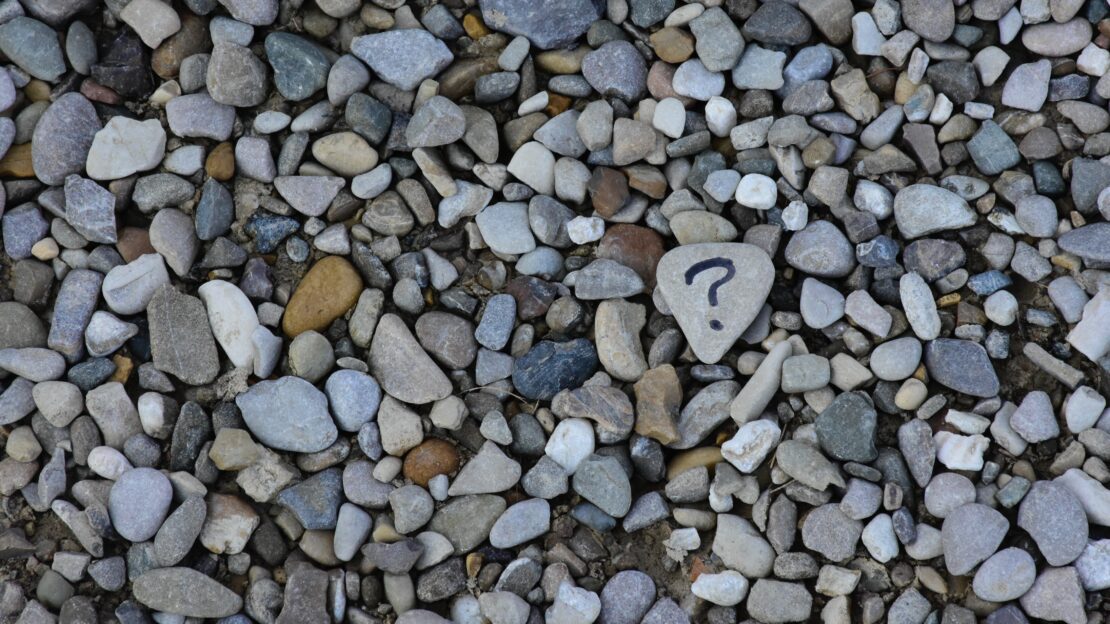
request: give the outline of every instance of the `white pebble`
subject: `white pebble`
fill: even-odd
[[[984,312],[988,319],[994,323],[1001,326],[1008,326],[1013,324],[1016,320],[1018,313],[1018,303],[1015,297],[1009,291],[1001,290],[990,295],[984,302]]]
[[[777,188],[773,179],[765,175],[756,173],[750,173],[742,177],[736,191],[735,198],[741,205],[758,210],[767,210],[774,207],[777,197]]]
[[[727,570],[717,574],[704,573],[699,575],[692,585],[691,590],[695,595],[714,604],[722,606],[733,606],[739,603],[746,597],[749,587],[747,579],[737,571]]]
[[[589,422],[580,418],[570,418],[559,423],[552,433],[545,447],[545,453],[563,467],[569,476],[577,470],[580,463],[594,451],[595,445],[593,428]]]
[[[605,231],[605,224],[604,220],[598,217],[594,217],[576,216],[567,223],[566,227],[568,235],[572,242],[579,245],[594,242],[601,239]]]
[[[734,107],[730,101],[720,96],[715,96],[710,98],[706,105],[705,110],[706,123],[712,134],[718,137],[723,137],[728,136],[737,121],[737,113]]]
[[[128,460],[120,451],[108,446],[97,446],[90,451],[87,458],[87,464],[90,469],[99,476],[114,481],[118,479],[123,473],[134,468]]]

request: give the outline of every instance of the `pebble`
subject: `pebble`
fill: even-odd
[[[404,91],[413,90],[424,80],[440,72],[454,60],[454,56],[444,44],[432,34],[420,29],[408,29],[385,32],[357,37],[351,41],[351,52],[370,67],[381,79]]]
[[[133,581],[133,591],[137,601],[157,611],[192,618],[223,618],[237,613],[242,607],[243,601],[238,595],[215,580],[193,569],[184,567],[168,567],[147,571]]]
[[[938,339],[927,343],[925,350],[925,364],[931,377],[939,383],[958,392],[978,397],[990,397],[997,394],[999,386],[998,377],[986,354],[985,349],[976,343],[964,340],[948,339]]]
[[[975,595],[984,600],[995,602],[1004,602],[1018,599],[1032,587],[1036,576],[1036,568],[1033,558],[1026,552],[1018,548],[1006,548],[995,553],[980,566],[973,579],[973,588]]]
[[[108,504],[108,510],[111,517],[113,528],[124,538],[134,542],[142,542],[154,537],[167,515],[172,497],[172,487],[169,480],[159,471],[149,468],[135,468],[122,473],[112,486]]]
[[[88,152],[86,167],[89,177],[95,180],[115,180],[158,167],[164,155],[166,142],[166,134],[157,120],[138,121],[125,117],[117,116],[111,118],[105,126],[96,132]],[[124,145],[128,146],[126,150],[120,148]]]
[[[626,41],[610,41],[584,56],[581,67],[582,74],[592,87],[603,96],[620,98],[628,102],[634,101],[644,90],[646,85],[647,69],[643,58],[632,44]]]
[[[994,554],[1009,528],[1009,521],[997,511],[979,503],[968,503],[954,510],[945,517],[941,530],[945,564],[950,574],[964,575]]]
[[[299,378],[288,376],[274,381],[264,381],[254,385],[249,390],[236,398],[236,404],[242,412],[245,423],[255,437],[269,447],[295,452],[312,453],[325,449],[335,441],[337,434],[336,426],[328,412],[326,396],[309,383]]]
[[[916,238],[926,235],[947,230],[964,228],[974,224],[976,220],[975,214],[963,199],[956,194],[939,187],[922,184],[915,184],[902,189],[895,195],[893,209],[898,229],[905,238]],[[925,210],[925,205],[931,209]]]
[[[1023,499],[1019,508],[1017,525],[1028,532],[1049,564],[1055,566],[1071,564],[1082,553],[1087,544],[1088,525],[1086,515],[1078,500],[1066,487],[1052,482],[1037,481]]]

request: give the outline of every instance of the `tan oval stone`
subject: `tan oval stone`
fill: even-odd
[[[283,317],[283,330],[288,337],[295,337],[305,331],[312,330],[323,332],[337,318],[355,305],[363,287],[362,279],[356,269],[344,258],[337,256],[329,256],[316,263],[302,279],[290,300]]]
[[[340,175],[347,177],[352,177],[367,172],[378,164],[378,154],[362,137],[352,131],[346,131],[327,135],[315,141],[312,146],[312,153],[314,158],[323,165]]]

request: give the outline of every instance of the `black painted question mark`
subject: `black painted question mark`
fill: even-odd
[[[702,272],[716,268],[723,268],[727,271],[725,275],[711,284],[708,291],[708,299],[710,306],[718,306],[718,288],[732,279],[737,273],[732,259],[717,257],[704,260],[694,264],[685,272],[685,281],[688,286],[692,284],[696,276]],[[723,330],[723,325],[719,320],[713,319],[709,324],[713,330],[718,331]]]

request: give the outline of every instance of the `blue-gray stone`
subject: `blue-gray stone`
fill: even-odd
[[[98,302],[103,275],[97,272],[85,269],[76,269],[68,273],[64,279],[56,297],[51,326],[47,342],[48,346],[72,361],[80,358],[84,351],[84,333]]]
[[[54,81],[67,70],[57,34],[54,30],[44,23],[30,17],[20,16],[0,25],[0,50],[14,63],[33,77],[49,82]]]
[[[967,144],[968,151],[979,171],[986,175],[996,175],[1007,169],[1016,165],[1021,159],[1020,153],[1016,145],[1006,132],[996,123],[991,120],[984,120],[980,128]]]
[[[629,41],[610,41],[585,56],[582,63],[582,74],[596,91],[606,97],[617,97],[627,102],[635,102],[646,87],[647,68],[644,58]]]
[[[483,21],[493,29],[528,38],[532,44],[541,49],[549,49],[566,46],[584,34],[595,21],[601,18],[603,3],[598,0],[545,0],[541,2],[523,2],[519,0],[480,0]]]
[[[268,61],[274,70],[274,79],[276,87],[283,97],[295,101],[306,99],[326,85],[328,73],[331,64],[323,51],[315,44],[306,39],[284,32],[274,32],[266,37],[265,46]]]
[[[998,377],[984,348],[977,343],[967,340],[941,338],[930,342],[925,347],[925,363],[930,376],[939,383],[953,390],[972,396],[986,398],[997,396],[1000,386]]]
[[[69,174],[79,174],[84,171],[89,150],[96,134],[102,127],[92,103],[78,92],[71,92],[61,96],[45,110],[35,127],[32,136],[32,165],[37,178],[44,183],[52,186],[61,185]]]
[[[875,459],[878,453],[874,441],[877,422],[877,414],[873,405],[863,392],[847,392],[839,395],[818,416],[814,422],[819,445],[829,456],[842,461],[852,461],[867,463]]]
[[[271,214],[260,210],[252,216],[244,227],[244,231],[254,240],[255,251],[264,254],[272,253],[285,238],[298,231],[301,224],[295,219],[288,217]]]
[[[1070,231],[1062,235],[1058,241],[1061,248],[1084,259],[1087,263],[1110,263],[1110,222],[1096,222]]]
[[[210,241],[227,232],[234,218],[234,207],[231,194],[224,186],[213,178],[208,178],[203,187],[201,197],[195,212],[195,224],[197,237],[201,240]]]
[[[384,140],[390,129],[392,122],[392,112],[387,106],[369,95],[361,93],[355,93],[347,101],[345,111],[345,120],[350,129],[360,135],[372,144],[378,144]]]
[[[997,270],[991,270],[971,276],[968,280],[968,287],[979,296],[986,297],[994,293],[1011,285],[1012,281],[1010,277],[1001,271]]]
[[[49,224],[42,215],[36,204],[28,203],[17,207],[4,214],[0,223],[5,253],[13,260],[21,260],[31,256],[31,250],[35,243],[44,238],[49,230]]]
[[[276,499],[277,503],[288,509],[305,529],[316,530],[330,530],[335,528],[337,522],[339,508],[344,499],[342,493],[342,471],[338,468],[330,468],[308,478],[303,481],[280,492]]]
[[[370,67],[382,80],[402,90],[408,91],[416,88],[422,81],[439,73],[453,61],[454,56],[444,43],[429,32],[421,29],[401,29],[357,37],[351,41],[351,52]]]
[[[587,338],[579,338],[567,342],[559,343],[548,341],[541,341],[523,356],[517,359],[512,377],[514,388],[528,399],[550,400],[560,390],[579,387],[597,370],[599,362],[594,345]]]

